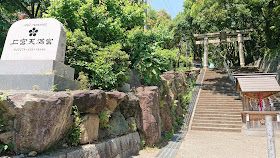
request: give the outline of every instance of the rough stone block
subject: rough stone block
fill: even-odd
[[[9,100],[5,100],[1,102],[1,114],[8,116],[7,118],[14,122],[14,130],[15,134],[14,136],[13,143],[15,147],[16,152],[25,153],[32,151],[42,152],[45,151],[62,139],[65,136],[72,125],[71,113],[71,109],[73,102],[73,98],[69,95],[63,93],[43,92],[38,92],[34,93],[17,93],[9,95]]]
[[[106,102],[106,95],[104,91],[100,90],[94,90],[88,91],[76,90],[78,91],[73,91],[69,93],[73,96],[74,100],[73,104],[78,106],[79,111],[85,113],[94,113],[98,114],[100,112],[104,110]]]
[[[81,124],[81,135],[80,144],[85,144],[92,143],[93,141],[98,139],[99,122],[99,118],[98,115],[92,114],[88,114],[84,116],[84,119],[82,123]]]

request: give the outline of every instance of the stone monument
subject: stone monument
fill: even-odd
[[[34,89],[47,90],[55,89],[59,90],[72,89],[77,89],[79,85],[74,79],[74,69],[64,64],[66,45],[66,33],[65,29],[61,23],[55,19],[49,18],[45,19],[31,19],[21,20],[13,24],[9,30],[5,43],[0,62],[0,90],[30,90]]]

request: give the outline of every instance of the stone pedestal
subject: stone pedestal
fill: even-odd
[[[66,46],[66,33],[65,29],[61,23],[55,19],[48,18],[46,19],[28,19],[17,21],[10,28],[5,43],[0,62],[0,90],[50,90],[54,89],[59,90],[64,90],[69,89],[74,90],[79,88],[78,82],[74,80],[74,69],[63,64],[64,63]]]
[[[28,61],[22,60],[0,60],[0,89],[3,90],[50,90],[54,89],[61,90],[70,89],[74,90],[79,88],[79,83],[76,81],[74,81],[74,69],[68,66],[54,60],[36,60],[32,61],[32,60]]]

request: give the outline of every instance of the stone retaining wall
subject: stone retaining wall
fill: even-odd
[[[69,142],[67,135],[75,123],[74,118],[71,114],[72,108],[75,105],[81,113],[81,138],[78,143],[81,145],[105,141],[102,143],[83,146],[79,148],[65,152],[57,157],[70,157],[74,154],[76,158],[93,156],[102,157],[126,157],[137,152],[140,148],[140,142],[145,142],[145,145],[152,146],[168,133],[172,132],[179,118],[182,118],[184,111],[187,107],[182,98],[189,90],[189,85],[196,77],[197,71],[190,72],[176,72],[173,71],[164,73],[161,77],[163,81],[159,88],[154,86],[150,87],[139,87],[134,91],[126,93],[116,91],[110,92],[106,92],[99,90],[59,92],[39,91],[0,91],[0,94],[8,94],[0,104],[0,115],[3,122],[0,133],[0,143],[5,144],[12,142],[14,146],[13,149],[17,154],[27,154],[32,151],[39,154],[43,154],[50,149],[62,150]],[[106,115],[105,119],[100,116]]]
[[[47,155],[36,157],[39,158],[101,158],[128,157],[137,154],[140,149],[141,145],[141,141],[138,132],[134,132],[123,136],[108,140],[104,142],[96,144],[91,144],[85,145],[69,150],[65,150],[57,154],[51,155]]]
[[[269,55],[271,54],[264,55],[266,56],[258,60],[255,64],[255,66],[259,67],[259,69],[263,72],[268,73],[272,73],[277,72],[278,74],[277,79],[279,84],[280,82],[280,52],[279,52],[274,55]]]

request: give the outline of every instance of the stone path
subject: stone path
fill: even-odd
[[[268,157],[267,148],[266,137],[258,136],[248,136],[241,133],[229,132],[200,131],[196,131],[190,130],[187,134],[183,141],[181,146],[175,158],[264,158]],[[276,136],[275,140],[276,158],[280,158],[280,136]]]

